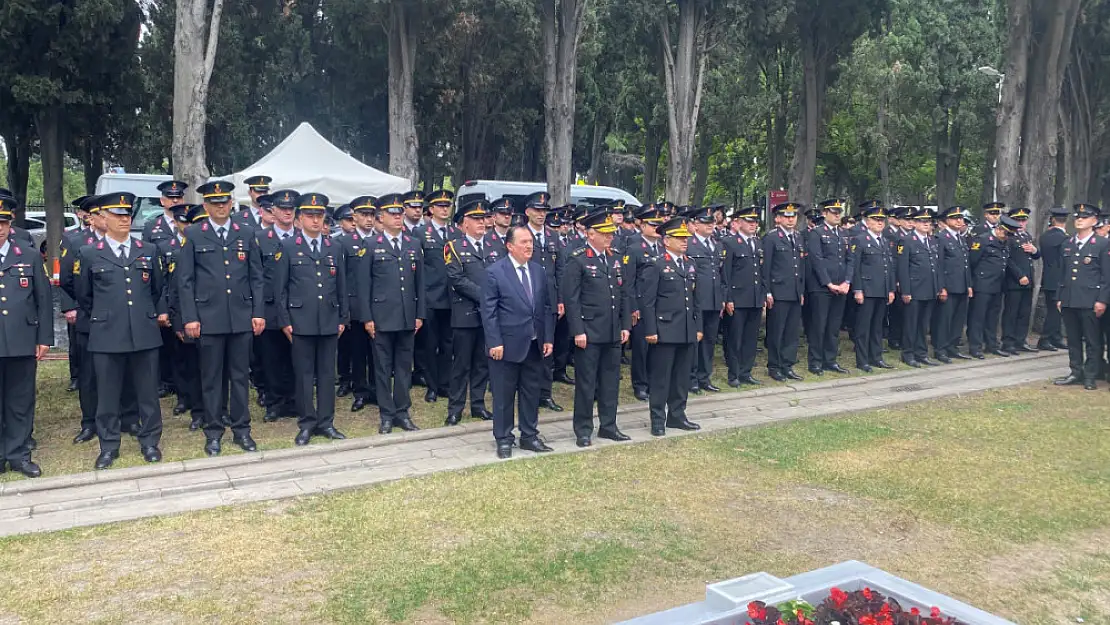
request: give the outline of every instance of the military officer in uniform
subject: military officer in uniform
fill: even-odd
[[[486,249],[485,220],[488,215],[486,200],[474,200],[457,210],[454,220],[461,230],[461,236],[446,243],[442,254],[445,264],[451,296],[452,310],[453,350],[450,389],[446,425],[457,425],[461,420],[469,389],[472,418],[491,420],[493,415],[485,407],[485,395],[489,379],[488,359],[480,310],[483,289],[486,282],[486,267],[499,259]]]
[[[416,229],[423,225],[424,219],[425,198],[423,192],[416,190],[405,193],[401,199],[404,206],[404,217],[403,226],[405,233],[414,236]]]
[[[1010,356],[998,348],[998,328],[1003,286],[1009,253],[1007,237],[1017,229],[1017,223],[1008,217],[1003,217],[992,230],[984,232],[972,238],[969,253],[969,262],[972,274],[972,291],[967,333],[970,356],[979,359],[984,359],[984,347],[993,354],[1001,356]]]
[[[767,311],[767,323],[766,342],[768,357],[768,372],[771,378],[778,381],[803,379],[793,369],[797,356],[801,307],[804,302],[805,247],[801,235],[795,232],[798,213],[801,207],[795,203],[782,203],[773,208],[776,227],[763,237],[763,282],[767,287],[766,299]]]
[[[142,240],[150,244],[156,244],[164,240],[175,238],[177,232],[174,214],[174,208],[183,203],[184,194],[189,185],[184,182],[176,180],[170,180],[157,185],[157,190],[161,192],[160,203],[164,211],[163,215],[150,220],[144,225],[142,233]]]
[[[231,218],[241,226],[248,226],[255,230],[260,230],[265,227],[262,216],[263,210],[258,199],[269,195],[272,178],[264,175],[255,175],[245,179],[244,183],[248,188],[248,193],[251,199],[251,206],[236,212]]]
[[[89,351],[95,368],[97,391],[96,425],[101,449],[94,466],[99,470],[109,468],[119,456],[121,425],[121,398],[124,385],[131,387],[136,394],[140,418],[138,438],[143,459],[150,463],[159,462],[162,457],[159,447],[162,430],[162,417],[157,395],[158,349],[161,345],[160,324],[169,323],[163,289],[163,273],[156,248],[130,237],[130,224],[136,196],[129,193],[114,193],[97,197],[95,203],[105,218],[106,237],[94,245],[85,245],[80,254],[81,265],[75,268],[77,299],[90,313]]]
[[[324,231],[324,216],[330,198],[318,192],[299,195],[297,211],[302,230],[296,237],[284,240],[276,257],[275,286],[279,324],[286,339],[291,342],[292,365],[294,370],[299,430],[294,443],[299,446],[307,445],[314,435],[336,440],[346,437],[334,427],[335,407],[335,364],[338,338],[342,334],[349,315],[349,295],[346,283],[346,248],[333,242]]]
[[[180,232],[187,223],[188,204],[178,203],[170,207],[169,211],[173,219],[173,230],[168,238],[160,238],[158,242],[153,244],[159,256],[160,266],[164,269],[163,282],[168,314],[167,325],[162,328],[163,345],[160,351],[160,357],[168,351],[172,354],[170,365],[172,378],[170,382],[176,393],[178,399],[172,413],[176,416],[188,411],[191,405],[190,389],[186,388],[186,384],[188,373],[182,371],[183,358],[177,354],[179,342],[174,329],[175,311],[179,311],[179,304],[174,293],[173,271],[176,266],[176,257],[181,249]],[[172,343],[168,348],[166,343]],[[199,396],[194,399],[199,402]]]
[[[633,394],[640,401],[649,401],[648,345],[645,339],[644,326],[640,324],[642,317],[640,283],[640,277],[645,267],[650,264],[663,253],[663,247],[657,228],[665,221],[656,206],[641,207],[633,216],[640,230],[639,236],[627,237],[623,258],[632,311],[632,326],[630,334],[631,354],[631,365],[630,369]]]
[[[934,356],[938,361],[948,364],[952,358],[965,359],[971,358],[959,352],[957,345],[964,332],[967,317],[969,298],[974,295],[969,257],[968,245],[961,233],[965,226],[964,206],[952,206],[939,215],[944,224],[935,238],[939,254],[940,270],[948,299],[937,303],[938,308],[932,329]]]
[[[449,222],[454,196],[450,190],[434,190],[424,198],[431,214],[422,226],[414,230],[413,236],[421,244],[424,262],[428,317],[418,338],[424,345],[425,354],[424,371],[427,385],[424,400],[429,403],[435,403],[441,395],[445,397],[449,394],[451,373],[452,335],[450,290],[444,258],[444,249],[447,243],[458,235],[457,229]]]
[[[918,368],[923,365],[936,366],[938,362],[928,359],[927,335],[935,301],[948,299],[940,267],[937,246],[932,236],[932,215],[927,208],[918,208],[913,213],[914,233],[903,238],[897,249],[897,272],[900,294],[904,306],[902,339],[903,347],[902,361],[912,367]]]
[[[376,198],[369,196],[358,196],[350,204],[355,224],[355,230],[335,237],[335,242],[346,249],[346,286],[349,298],[348,303],[350,322],[338,340],[338,349],[349,352],[350,370],[349,387],[341,383],[336,393],[337,398],[354,393],[351,412],[357,412],[377,399],[374,387],[370,340],[365,331],[360,297],[358,291],[358,283],[363,271],[372,238],[376,237],[372,230]]]
[[[853,334],[856,368],[869,373],[875,367],[887,369],[894,368],[882,359],[882,330],[887,306],[893,303],[895,298],[895,268],[888,241],[883,236],[887,218],[885,209],[876,202],[870,202],[862,211],[866,231],[858,236],[849,247],[855,280],[853,296],[858,306]]]
[[[403,231],[404,207],[400,194],[389,194],[379,199],[379,215],[384,231],[369,242],[364,259],[365,270],[360,277],[361,313],[365,318],[364,327],[373,344],[376,392],[380,415],[380,434],[390,433],[394,425],[408,431],[418,430],[410,416],[414,342],[426,316],[426,298],[420,244]]]
[[[1087,204],[1076,204],[1073,209],[1076,233],[1064,242],[1062,249],[1064,272],[1057,292],[1068,341],[1069,363],[1070,371],[1068,375],[1054,380],[1057,385],[1083,384],[1087,390],[1094,390],[1103,348],[1100,321],[1110,301],[1110,240],[1095,234],[1093,229],[1099,217],[1099,207]]]
[[[569,330],[576,347],[574,359],[577,378],[575,388],[573,423],[578,448],[590,446],[593,432],[593,408],[596,400],[599,424],[598,437],[618,441],[630,440],[617,426],[616,414],[620,377],[620,346],[628,340],[631,326],[629,297],[624,285],[624,272],[621,260],[610,248],[616,228],[607,209],[599,209],[589,213],[581,222],[586,229],[586,245],[570,253],[563,271],[561,289]]]
[[[206,453],[211,456],[220,454],[225,425],[222,420],[222,407],[227,399],[234,444],[249,452],[257,451],[257,446],[252,437],[248,404],[249,362],[252,336],[259,336],[265,328],[264,283],[261,258],[253,229],[230,219],[232,183],[224,181],[212,181],[198,187],[209,220],[187,227],[185,235],[186,240],[179,258],[177,281],[186,337],[198,340],[202,390],[205,412]],[[225,392],[225,377],[229,383]]]
[[[664,436],[666,427],[684,430],[699,430],[700,426],[687,419],[686,407],[690,386],[686,383],[685,374],[690,369],[699,341],[712,339],[703,333],[699,315],[704,313],[696,298],[698,271],[696,261],[685,253],[692,232],[688,229],[686,219],[678,216],[657,227],[666,252],[647,263],[639,280],[641,320],[649,348],[650,391],[649,408],[652,436]],[[711,309],[709,313],[720,314]]]
[[[971,229],[971,236],[976,237],[983,234],[991,232],[997,228],[1003,212],[1006,208],[1005,203],[995,201],[986,203],[982,206],[984,221]]]
[[[503,240],[511,224],[512,216],[515,211],[514,203],[510,198],[504,197],[490,203],[488,212],[492,221],[492,227],[487,226],[487,231],[483,242],[489,254],[496,257],[489,260],[492,262],[505,256],[508,251]]]
[[[1052,207],[1050,211],[1049,226],[1040,236],[1038,244],[1043,260],[1042,285],[1041,289],[1045,296],[1046,306],[1045,318],[1037,349],[1045,351],[1055,351],[1066,348],[1062,333],[1062,315],[1056,304],[1058,300],[1058,289],[1064,276],[1062,248],[1068,237],[1065,227],[1071,211],[1064,207]]]
[[[714,217],[709,207],[687,211],[688,228],[692,230],[692,236],[687,238],[686,254],[696,267],[697,282],[695,293],[695,304],[698,309],[698,321],[701,326],[700,334],[705,338],[699,340],[691,364],[691,392],[698,393],[702,390],[713,392],[721,391],[711,381],[716,340],[724,310],[725,294],[722,267],[724,252],[723,246],[714,236]]]
[[[1032,311],[1034,272],[1033,261],[1042,258],[1039,249],[1034,245],[1032,236],[1025,230],[1030,214],[1029,209],[1021,207],[1013,207],[1007,215],[1018,224],[1018,229],[1009,240],[1009,253],[1004,290],[1002,337],[1002,350],[1014,355],[1024,352],[1032,352],[1037,351],[1026,344]]]
[[[533,252],[532,259],[543,267],[548,288],[548,301],[555,310],[558,318],[557,295],[557,269],[559,249],[559,238],[557,232],[545,224],[552,211],[550,205],[550,195],[546,192],[536,192],[523,199],[523,207],[527,221],[526,226],[532,234],[533,242]],[[552,396],[554,358],[552,354],[544,356],[544,376],[540,391],[540,406],[560,413],[564,408],[555,402]]]
[[[810,316],[810,327],[808,353],[808,369],[811,374],[822,375],[824,371],[847,373],[838,363],[839,341],[846,300],[852,284],[854,267],[849,262],[849,250],[848,237],[840,228],[845,203],[837,198],[821,202],[820,224],[812,228],[807,235],[808,301]]]
[[[279,254],[285,241],[291,241],[300,233],[293,225],[300,194],[290,189],[282,189],[260,198],[266,207],[262,210],[273,215],[273,225],[255,233],[263,274],[264,311],[265,329],[261,334],[253,339],[253,343],[259,346],[261,359],[265,364],[262,369],[265,374],[266,400],[264,422],[274,422],[281,418],[299,416],[295,392],[291,344],[282,329],[277,294],[276,278]]]
[[[41,468],[32,461],[30,445],[35,413],[37,361],[42,359],[54,341],[53,308],[51,289],[37,250],[31,245],[10,238],[16,203],[13,197],[0,197],[0,396],[3,400],[0,404],[0,474],[8,468],[29,478],[41,477]]]
[[[736,210],[733,216],[738,229],[736,236],[723,239],[726,255],[724,263],[724,280],[727,285],[725,299],[725,322],[729,324],[725,349],[728,356],[728,382],[731,387],[762,384],[751,375],[757,349],[758,335],[766,302],[766,287],[763,281],[763,248],[758,236],[761,214],[760,208],[756,206]]]
[[[187,411],[191,411],[190,431],[200,430],[204,422],[204,411],[200,383],[199,358],[196,342],[185,336],[176,277],[176,265],[184,240],[184,231],[187,226],[207,218],[202,205],[180,204],[174,207],[175,227],[177,231],[173,237],[158,244],[158,249],[165,274],[164,289],[170,325],[176,345],[175,382],[178,400],[173,412],[175,416]]]

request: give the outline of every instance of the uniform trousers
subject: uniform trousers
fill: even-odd
[[[171,328],[161,327],[160,332],[162,340],[162,346],[159,350],[159,382],[161,386],[171,388],[176,388],[176,379],[175,372],[177,360],[175,352],[176,343],[178,342],[175,333]]]
[[[602,344],[588,343],[585,349],[575,347],[575,386],[573,424],[576,437],[581,438],[591,437],[593,429],[593,407],[596,399],[599,424],[599,430],[612,431],[616,428],[616,415],[620,377],[620,342]],[[682,375],[684,382],[688,383],[688,376]],[[688,367],[680,371],[689,371]]]
[[[295,410],[295,388],[294,373],[292,367],[292,353],[290,341],[280,329],[266,329],[260,336],[255,338],[255,342],[262,347],[264,361],[271,365],[264,368],[267,377],[266,386],[268,390],[266,394],[266,407],[275,407],[279,410]]]
[[[493,434],[498,443],[513,443],[514,409],[515,404],[522,443],[534,440],[538,435],[538,410],[544,365],[542,354],[536,340],[532,340],[526,358],[520,363],[489,359],[490,381],[493,398]]]
[[[699,311],[699,322],[703,335],[702,340],[695,345],[694,354],[691,360],[691,388],[710,384],[713,369],[716,341],[719,332],[721,319],[719,310]]]
[[[5,461],[17,462],[29,459],[30,451],[27,445],[33,429],[36,397],[36,382],[37,360],[32,356],[0,358],[0,396],[3,400],[0,404],[0,467]]]
[[[810,369],[821,369],[837,363],[841,325],[843,318],[846,295],[834,295],[826,289],[807,293],[807,301],[811,314],[808,350],[808,365]]]
[[[767,328],[765,340],[768,356],[768,372],[774,372],[778,371],[783,372],[791,368],[796,364],[799,339],[799,328],[801,312],[801,304],[797,301],[783,301],[775,300],[773,306],[767,310]]]
[[[200,383],[199,354],[198,345],[194,342],[184,342],[178,341],[176,352],[178,360],[175,367],[178,374],[178,381],[177,392],[179,400],[189,409],[194,420],[203,421],[204,411]]]
[[[1041,345],[1047,344],[1057,345],[1063,343],[1062,326],[1062,315],[1061,311],[1057,310],[1057,291],[1053,290],[1042,290],[1045,296],[1046,308],[1045,317],[1039,343]]]
[[[902,357],[905,362],[927,359],[928,355],[927,337],[931,321],[932,312],[936,299],[929,299],[913,298],[908,304],[904,303],[903,308]]]
[[[454,328],[452,344],[453,354],[451,369],[451,379],[448,400],[448,414],[461,413],[466,403],[468,390],[472,412],[485,407],[485,397],[490,378],[489,358],[485,342],[483,327],[475,328]]]
[[[649,346],[645,339],[644,325],[641,321],[632,327],[630,333],[630,363],[631,383],[634,391],[648,392],[650,383],[648,368],[648,360]]]
[[[574,346],[569,333],[569,328],[565,315],[556,321],[554,336],[553,353],[553,372],[557,375],[565,376],[567,371],[567,367],[572,364],[572,357]]]
[[[736,307],[732,316],[725,318],[729,328],[726,343],[726,354],[731,354],[728,358],[728,379],[732,380],[751,375],[756,355],[759,329],[762,321],[762,308],[742,308]]]
[[[77,382],[79,377],[80,356],[80,352],[77,347],[77,335],[76,324],[67,323],[68,353],[68,357],[69,373],[71,382]]]
[[[349,334],[349,331],[345,331],[343,335],[339,336],[337,340],[336,365],[338,384],[345,384],[353,386],[352,376],[353,378],[352,353],[352,343],[353,335]]]
[[[335,405],[335,385],[336,371],[334,365],[336,359],[338,335],[310,336],[293,334],[291,347],[293,374],[295,381],[299,429],[314,431],[334,427]],[[312,400],[315,389],[315,402]]]
[[[249,377],[251,385],[260,393],[266,393],[266,363],[263,357],[263,349],[259,340],[251,333],[251,339],[249,347]]]
[[[932,336],[934,354],[938,356],[942,355],[951,357],[958,352],[957,346],[962,335],[966,324],[969,301],[967,293],[948,293],[946,302],[938,301],[933,314]]]
[[[863,303],[857,307],[853,340],[857,368],[861,368],[866,365],[873,366],[882,359],[882,344],[883,326],[886,315],[887,305],[887,297],[865,297]]]
[[[154,447],[159,444],[163,427],[158,395],[158,368],[159,348],[123,353],[91,353],[96,374],[97,394],[96,426],[102,452],[119,450],[121,434],[121,412],[123,389],[129,385],[134,391],[140,417],[138,440],[141,447]]]
[[[79,362],[78,383],[79,403],[82,415],[81,422],[81,429],[97,430],[98,394],[96,372],[93,358],[88,349],[89,333],[77,332],[77,338],[78,350],[80,354]],[[139,422],[139,410],[136,397],[136,390],[128,386],[124,386],[120,403],[122,425],[126,427]]]
[[[396,420],[410,417],[411,399],[410,394],[412,379],[414,351],[416,332],[412,330],[390,331],[386,332],[378,330],[373,338],[375,381],[381,423],[391,423]]]
[[[889,343],[896,348],[902,343],[904,322],[903,319],[905,306],[900,297],[900,294],[896,293],[895,301],[887,307],[888,328],[887,337]]]
[[[1086,382],[1094,382],[1098,375],[1103,346],[1099,319],[1092,308],[1075,308],[1063,307],[1062,318],[1068,339],[1069,366],[1071,374],[1081,378]]]
[[[969,351],[973,354],[982,353],[984,349],[991,350],[998,349],[998,327],[1003,297],[1001,293],[984,293],[976,291],[971,299],[968,323],[968,339]]]
[[[350,347],[351,369],[350,380],[354,397],[376,402],[376,395],[373,348],[372,342],[361,321],[353,321],[339,339],[340,343],[347,340]]]
[[[1014,349],[1024,345],[1028,334],[1032,309],[1032,300],[1033,292],[1031,287],[1027,289],[1009,289],[1005,291],[1004,302],[1004,313],[1002,317],[1002,349]]]
[[[437,309],[433,308],[428,310],[428,317],[425,321],[417,338],[424,343],[424,351],[426,356],[423,366],[427,387],[441,394],[449,393],[452,371],[452,348],[453,332],[451,326],[451,309]]]
[[[659,343],[649,346],[650,391],[649,396],[649,411],[652,428],[661,428],[669,421],[685,421],[687,401],[690,389],[680,373],[689,369],[695,352],[698,348],[698,343]],[[703,342],[714,342],[710,337],[703,337]]]
[[[252,334],[248,332],[221,334],[206,334],[202,333],[198,340],[202,395],[206,420],[204,427],[206,437],[210,440],[222,438],[225,431],[223,420],[223,407],[227,405],[231,429],[236,436],[250,434],[249,393],[249,368]]]

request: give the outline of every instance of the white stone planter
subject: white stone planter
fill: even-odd
[[[783,579],[762,572],[716,583],[706,586],[706,601],[686,605],[624,621],[621,625],[748,625],[747,605],[753,601],[762,601],[771,606],[787,601],[801,599],[815,606],[825,600],[833,587],[849,592],[869,587],[897,600],[903,609],[918,608],[926,615],[933,606],[938,607],[944,615],[954,617],[970,625],[1012,625],[1016,624],[858,561],[848,561]]]

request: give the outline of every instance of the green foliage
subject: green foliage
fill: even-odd
[[[40,160],[33,160],[30,164],[30,169],[27,193],[27,206],[40,206],[44,201],[42,178],[42,166]],[[67,167],[63,173],[63,193],[65,198],[75,198],[85,194],[85,182],[84,175],[74,163],[73,166]],[[6,172],[7,166],[6,159],[0,156],[0,187],[10,187]]]

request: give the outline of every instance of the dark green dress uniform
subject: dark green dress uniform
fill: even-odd
[[[702,389],[715,392],[720,390],[711,381],[715,349],[725,298],[725,286],[722,267],[725,253],[723,245],[711,236],[703,240],[699,236],[695,235],[690,237],[686,256],[695,264],[697,279],[697,286],[694,305],[698,308],[698,318],[704,338],[696,347],[692,363],[690,385],[693,392]],[[713,215],[708,207],[690,213],[690,218],[707,224],[713,222]]]
[[[254,318],[265,319],[263,268],[254,230],[232,220],[220,225],[210,220],[189,226],[185,232],[186,241],[177,267],[179,296],[184,324],[200,323],[199,347],[202,395],[205,411],[206,454],[220,454],[220,441],[225,431],[222,407],[227,402],[234,442],[249,452],[257,448],[250,434],[249,393],[249,367]],[[206,201],[230,201],[231,183],[216,180],[197,188]]]
[[[843,230],[826,222],[815,227],[807,234],[807,265],[809,274],[807,300],[810,317],[810,329],[808,351],[808,369],[814,373],[838,369],[839,339],[848,294],[832,294],[826,285],[833,284],[852,283],[854,268],[849,261],[849,238]],[[825,201],[822,206],[828,208],[844,208],[840,201]]]
[[[583,349],[576,347],[574,357],[576,376],[573,423],[578,446],[590,446],[593,429],[593,407],[596,399],[599,424],[598,436],[615,440],[628,440],[617,428],[616,415],[620,377],[620,349],[623,332],[631,329],[630,299],[624,285],[624,267],[619,256],[611,252],[600,252],[587,245],[570,253],[565,266],[560,289],[565,307],[570,339],[585,333],[588,345]],[[606,211],[585,217],[586,226],[603,231],[615,232],[615,227]]]
[[[426,319],[426,304],[420,244],[402,231],[395,236],[382,233],[367,243],[365,270],[360,277],[361,310],[366,322],[374,322],[376,334],[373,338],[375,379],[380,417],[380,433],[389,433],[394,425],[406,430],[415,430],[409,411],[411,407],[410,391],[412,380],[416,321]],[[404,213],[399,194],[391,194],[380,199],[379,209],[394,214]]]
[[[281,231],[272,226],[256,233],[256,245],[259,252],[263,276],[264,309],[265,329],[262,334],[252,340],[261,348],[262,360],[267,364],[262,368],[266,376],[265,412],[264,421],[273,422],[283,417],[298,416],[291,343],[282,331],[277,294],[278,289],[276,278],[279,254],[285,241],[290,241],[300,234],[298,230]],[[280,196],[287,198],[281,202],[294,204],[299,195],[291,191],[280,191],[270,197]]]
[[[488,419],[492,416],[485,408],[485,396],[489,380],[488,355],[480,312],[483,288],[486,283],[486,267],[503,257],[497,250],[489,250],[483,241],[480,249],[466,236],[446,243],[443,253],[451,295],[452,313],[451,323],[453,335],[452,375],[449,394],[447,424],[454,425],[460,421],[469,388],[471,414],[473,418]],[[477,201],[461,208],[456,218],[460,220],[466,216],[485,214],[484,201]]]
[[[96,462],[96,469],[108,468],[119,454],[121,425],[120,410],[123,387],[129,386],[135,390],[140,415],[138,439],[144,458],[150,463],[162,459],[158,448],[162,431],[162,417],[157,395],[158,373],[158,349],[161,345],[161,335],[157,316],[167,313],[162,280],[163,272],[156,249],[134,238],[124,242],[122,248],[110,239],[106,239],[82,249],[76,285],[78,300],[89,312],[90,328],[88,349],[93,359],[97,389],[97,433],[100,440],[101,452]],[[133,210],[134,197],[129,194],[112,194],[97,200],[103,211]]]
[[[641,322],[646,336],[657,336],[657,343],[649,345],[650,394],[649,407],[652,435],[663,436],[666,427],[688,430],[700,428],[687,420],[686,407],[690,386],[685,374],[690,369],[698,343],[697,334],[702,331],[696,297],[697,269],[694,259],[678,257],[665,252],[645,266],[639,288],[641,295]],[[684,225],[680,225],[684,232],[684,236],[690,236]],[[671,221],[681,222],[681,217]]]
[[[877,236],[868,231],[858,236],[850,247],[854,275],[853,294],[861,293],[864,299],[857,309],[853,336],[856,367],[869,372],[873,366],[888,367],[882,357],[882,345],[883,327],[889,295],[895,292],[895,269],[889,244],[881,235]],[[886,218],[884,209],[878,205],[865,210],[866,215]]]
[[[932,317],[932,312],[939,292],[944,286],[940,270],[937,246],[932,236],[915,233],[903,239],[897,250],[897,273],[901,296],[911,295],[911,301],[904,304],[902,342],[903,346],[902,360],[913,367],[922,364],[937,364],[928,359],[927,336]]]
[[[972,239],[969,251],[969,261],[972,274],[972,286],[974,295],[971,299],[967,333],[970,354],[977,358],[983,358],[984,349],[1002,355],[1009,355],[999,350],[997,333],[1001,308],[1002,293],[1009,253],[1009,247],[1006,241],[999,239],[990,231],[978,235]]]
[[[346,286],[349,295],[348,304],[351,322],[339,339],[339,350],[348,350],[350,363],[350,390],[354,397],[351,410],[356,413],[368,404],[376,402],[376,390],[373,377],[372,343],[364,328],[365,321],[358,290],[359,278],[366,269],[365,265],[372,241],[378,235],[369,233],[363,233],[357,230],[348,233],[344,233],[334,237],[333,241],[345,248],[347,277]],[[372,211],[374,198],[363,196],[352,201],[352,207],[360,211]]]
[[[644,269],[662,255],[663,247],[659,239],[649,240],[642,235],[627,239],[622,261],[626,266],[627,285],[630,293],[632,311],[638,311],[642,320],[642,293],[640,289],[641,279]],[[642,322],[632,325],[630,336],[631,349],[630,368],[632,388],[635,396],[642,401],[648,399],[650,384],[648,369],[648,357],[649,347],[645,339],[644,327]],[[638,219],[647,220],[660,224],[662,220],[657,211],[653,209],[649,211],[641,210]]]
[[[1095,381],[1098,375],[1103,346],[1099,320],[1094,310],[1095,303],[1107,305],[1110,301],[1110,240],[1093,234],[1084,243],[1075,236],[1069,237],[1062,246],[1063,276],[1058,292],[1068,344],[1070,375],[1057,383],[1083,383],[1088,389],[1095,388]],[[1082,204],[1075,206],[1076,216],[1098,215],[1098,207]]]
[[[781,228],[776,228],[764,236],[762,241],[763,257],[763,282],[767,288],[767,294],[773,298],[773,304],[767,311],[766,345],[768,357],[768,373],[774,380],[781,381],[788,377],[795,379],[801,378],[792,370],[797,361],[801,314],[801,303],[804,297],[805,246],[801,234]],[[782,204],[775,207],[775,212],[784,214],[797,213],[797,204]]]
[[[724,240],[726,255],[725,264],[726,302],[734,305],[734,313],[725,319],[730,326],[726,348],[732,354],[728,360],[729,364],[728,379],[731,386],[742,384],[759,384],[752,376],[757,348],[759,329],[762,323],[763,308],[766,304],[766,289],[762,279],[763,249],[757,234],[747,238],[739,235]],[[759,219],[757,211],[754,218]]]
[[[33,246],[9,238],[0,248],[0,399],[0,473],[7,465],[29,477],[38,477],[42,471],[31,460],[31,451],[28,446],[34,425],[37,369],[36,345],[53,345],[53,305],[50,286],[37,250]],[[16,202],[0,197],[0,220],[12,221]]]
[[[934,317],[935,322],[932,329],[934,355],[938,360],[964,357],[958,353],[957,345],[964,332],[969,305],[968,288],[973,285],[970,265],[968,245],[964,238],[949,228],[942,228],[935,238],[939,251],[941,272],[947,295],[947,301],[937,303],[938,310]],[[945,215],[956,214],[950,208]],[[954,207],[961,212],[963,207]]]
[[[1002,320],[1002,350],[1015,355],[1024,351],[1035,351],[1026,344],[1033,306],[1034,262],[1042,257],[1039,249],[1031,253],[1025,251],[1022,247],[1022,243],[1034,243],[1032,235],[1020,229],[1009,240],[1009,257],[1007,262]],[[1029,211],[1024,208],[1010,209],[1009,216],[1013,219],[1029,218]],[[1022,278],[1028,278],[1028,283],[1024,285],[1020,283]]]
[[[1039,238],[1038,245],[1043,261],[1042,284],[1041,289],[1045,296],[1045,318],[1037,348],[1047,350],[1052,350],[1065,347],[1062,332],[1062,314],[1057,308],[1059,286],[1063,277],[1063,265],[1062,248],[1069,235],[1063,228],[1053,226],[1046,229]],[[1054,216],[1066,217],[1070,212],[1065,208],[1052,209]]]
[[[312,435],[322,435],[331,438],[345,438],[334,428],[335,400],[336,352],[339,326],[348,323],[349,313],[345,248],[332,242],[325,234],[311,241],[304,233],[283,242],[274,278],[280,327],[292,327],[292,356],[300,431],[296,441],[298,445],[307,444]],[[316,205],[322,213],[329,200],[319,194],[301,195],[300,213],[313,209],[304,208],[312,196],[320,196]]]
[[[459,236],[458,229],[447,223],[441,225],[429,218],[426,223],[414,230],[413,236],[421,244],[426,287],[428,316],[417,338],[423,342],[426,356],[424,370],[427,387],[424,400],[435,403],[439,396],[448,396],[451,378],[452,338],[453,334],[451,321],[452,313],[450,288],[445,261],[444,249],[448,242]],[[430,197],[435,198],[451,192],[436,192]]]

